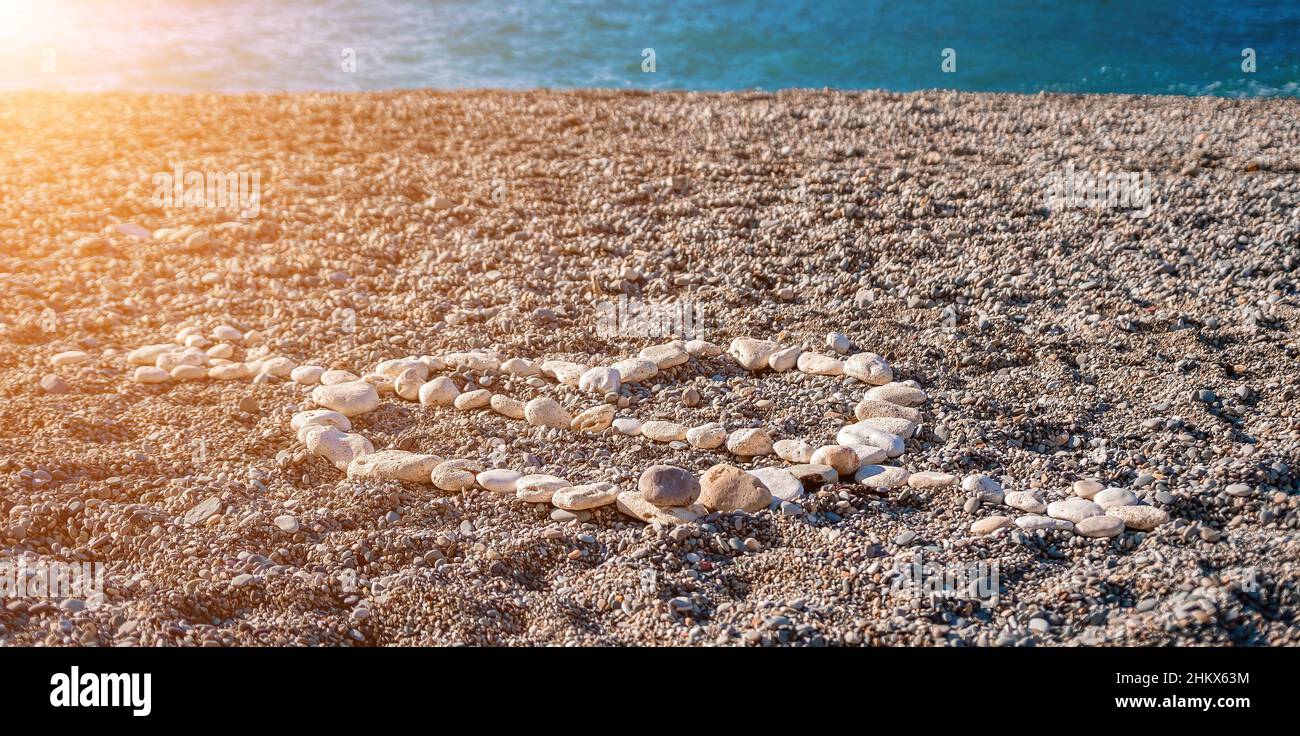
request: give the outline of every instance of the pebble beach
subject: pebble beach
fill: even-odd
[[[1300,465],[1300,101],[935,92],[408,92],[191,95],[12,93],[0,101],[0,507],[0,558],[103,564],[105,588],[92,599],[7,597],[0,606],[0,644],[22,646],[977,646],[1294,645],[1300,642],[1296,470]],[[258,175],[254,207],[159,206],[155,173],[184,170]],[[1142,172],[1151,189],[1145,208],[1060,206],[1046,195],[1063,173]],[[632,302],[691,313],[690,329],[608,322],[609,306]]]

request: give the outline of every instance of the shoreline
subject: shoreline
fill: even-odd
[[[276,97],[382,96],[423,95],[438,96],[473,96],[552,95],[653,97],[658,96],[688,96],[701,97],[822,95],[856,97],[955,95],[992,97],[1066,99],[1077,98],[1135,100],[1262,102],[1300,102],[1300,95],[1268,95],[1252,96],[1167,93],[1093,92],[1068,92],[1046,91],[1029,92],[970,90],[951,88],[930,88],[907,90],[879,88],[808,88],[796,87],[773,89],[666,89],[586,87],[547,88],[543,87],[521,88],[470,87],[454,88],[411,87],[364,90],[215,90],[188,91],[107,89],[95,90],[0,89],[0,97],[44,96],[55,97],[164,97],[187,98],[198,97],[243,98]]]

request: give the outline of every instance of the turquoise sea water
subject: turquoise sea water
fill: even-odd
[[[741,2],[726,0],[527,0],[484,2],[461,0],[0,0],[0,89],[142,90],[146,91],[357,90],[428,87],[566,88],[581,87],[713,90],[788,87],[910,90],[928,88],[1022,92],[1038,91],[1300,96],[1300,4],[1296,0],[1247,3],[1224,0],[1103,2],[800,0]],[[1253,49],[1254,72],[1243,71],[1243,49]],[[955,63],[955,72],[943,71],[945,57]],[[644,52],[653,48],[653,72]]]

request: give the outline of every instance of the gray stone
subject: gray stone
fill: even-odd
[[[662,464],[649,466],[642,474],[637,485],[642,499],[659,506],[687,506],[696,502],[700,495],[701,487],[699,480],[689,470],[676,466]]]
[[[1164,510],[1149,506],[1137,505],[1129,505],[1108,508],[1105,514],[1122,519],[1128,529],[1143,531],[1149,531],[1169,521],[1169,515]]]
[[[1099,505],[1091,501],[1077,497],[1073,497],[1065,500],[1053,502],[1047,506],[1047,514],[1053,518],[1068,520],[1077,526],[1084,519],[1101,515],[1105,512]]]
[[[782,501],[795,501],[804,495],[803,483],[789,469],[774,467],[767,467],[748,472],[760,480],[768,489],[773,497]]]
[[[1098,505],[1104,510],[1117,507],[1133,505],[1138,502],[1135,494],[1127,489],[1114,487],[1105,489],[1097,493],[1091,500]]]
[[[202,523],[220,511],[222,507],[222,503],[220,497],[212,496],[200,502],[190,509],[184,515],[184,521],[188,524],[194,525]]]
[[[1106,538],[1118,536],[1125,530],[1125,521],[1117,517],[1104,515],[1086,517],[1075,524],[1075,532],[1081,536],[1093,538]]]

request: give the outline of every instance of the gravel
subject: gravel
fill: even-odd
[[[0,556],[102,562],[109,568],[103,604],[0,608],[0,642],[21,645],[1031,645],[1300,644],[1294,620],[1300,402],[1296,399],[1299,134],[1290,101],[790,91],[711,94],[496,92],[145,97],[30,95],[10,104],[0,156],[0,381]],[[745,472],[779,464],[777,455],[719,457],[722,450],[638,436],[646,422],[759,430],[821,448],[845,426],[880,416],[918,424],[903,453],[857,479],[807,483],[797,501],[774,499],[763,509],[644,524],[611,504],[571,511],[472,486],[492,468],[633,489],[646,466],[663,463],[702,473],[721,459]],[[434,485],[350,478],[306,448],[289,418],[311,407],[313,387],[352,421],[375,450],[399,449],[465,460]],[[790,346],[789,370],[748,372],[729,356],[665,349],[666,337],[600,332],[597,305],[620,298],[700,307],[703,339],[754,362]],[[146,172],[170,171],[177,155],[192,169],[261,171],[261,217],[242,223],[215,209],[157,209]],[[1147,218],[1117,209],[1044,211],[1042,181],[1065,167],[1150,171],[1157,190]],[[455,410],[430,390],[409,402],[363,372],[405,356],[441,356],[453,389],[550,400],[531,409],[541,427],[490,410]],[[1111,488],[1105,513],[1073,514],[1096,538],[1002,503],[1084,501]],[[473,350],[568,362],[573,386],[544,380],[526,365],[483,369]],[[570,418],[601,400],[619,409],[611,431],[572,433]],[[594,373],[579,392],[583,373],[640,355],[657,369],[640,383]],[[194,375],[223,346],[267,360]],[[191,348],[164,369],[142,347],[177,340]],[[758,497],[742,475],[724,495],[751,508]],[[128,225],[192,229],[150,240]],[[745,450],[772,451],[754,431]],[[340,443],[340,463],[364,448]],[[920,577],[901,573],[920,556]]]

